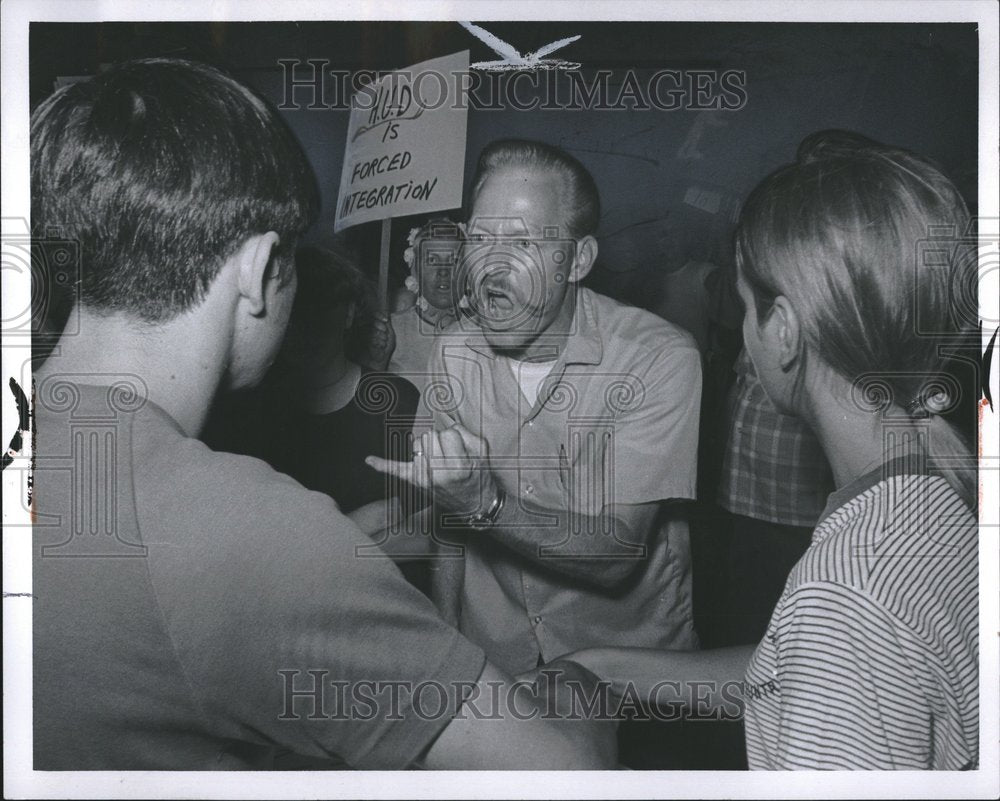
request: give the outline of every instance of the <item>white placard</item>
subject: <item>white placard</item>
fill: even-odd
[[[357,93],[353,100],[336,214],[335,230],[374,220],[454,208],[462,205],[468,104],[461,101],[461,86],[469,67],[469,51],[423,62],[389,74]]]

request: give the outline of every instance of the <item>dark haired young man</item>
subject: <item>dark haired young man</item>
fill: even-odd
[[[55,93],[34,112],[31,125],[32,221],[39,235],[58,234],[77,243],[83,261],[76,322],[38,373],[34,573],[34,767],[39,770],[218,769],[265,767],[275,745],[312,757],[339,756],[354,767],[605,767],[614,750],[606,731],[588,722],[541,720],[523,693],[516,699],[519,716],[476,714],[481,700],[510,694],[510,679],[487,662],[481,650],[440,620],[430,603],[385,560],[357,558],[368,541],[327,496],[309,491],[255,459],[213,452],[196,439],[218,388],[251,386],[264,374],[281,344],[296,287],[293,246],[317,210],[314,177],[302,151],[275,111],[242,85],[212,68],[172,59],[129,62]]]

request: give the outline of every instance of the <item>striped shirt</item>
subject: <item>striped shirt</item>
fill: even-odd
[[[832,496],[807,552],[792,571],[765,635],[746,670],[746,733],[749,766],[753,769],[964,769],[978,764],[978,615],[977,524],[971,512],[942,478],[904,474],[884,476],[882,467]]]

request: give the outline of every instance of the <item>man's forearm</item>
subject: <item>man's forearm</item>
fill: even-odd
[[[390,525],[369,533],[372,538],[393,561],[400,563],[427,558],[434,554],[434,540],[429,534],[431,517],[431,508],[425,507],[408,518],[393,519]]]
[[[627,522],[607,511],[594,515],[587,515],[565,509],[548,509],[528,503],[514,496],[508,496],[496,520],[488,528],[474,531],[471,536],[488,536],[525,557],[554,571],[583,580],[600,587],[611,588],[621,583],[644,560],[646,553],[642,540]]]
[[[364,534],[371,536],[386,529],[390,528],[398,522],[401,517],[398,498],[392,497],[385,500],[377,500],[364,505],[346,514]]]
[[[646,705],[680,706],[697,715],[712,716],[721,711],[734,717],[742,715],[744,701],[743,676],[756,646],[746,645],[696,651],[674,651],[645,648],[604,647],[587,649],[566,655],[563,659],[578,663],[610,684],[613,692],[618,696],[637,695]]]
[[[617,746],[613,726],[606,721],[595,721],[564,713],[558,709],[552,716],[549,703],[540,701],[530,682],[520,682],[520,693],[516,683],[488,662],[469,698],[418,763],[419,767],[430,769],[498,770],[505,769],[533,770],[612,769],[617,765]],[[569,691],[564,689],[563,695],[569,698]]]

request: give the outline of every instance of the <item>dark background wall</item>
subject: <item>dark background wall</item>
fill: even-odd
[[[605,23],[569,22],[483,23],[486,28],[525,53],[565,36],[582,36],[556,55],[583,63],[581,78],[590,83],[599,70],[610,70],[609,95],[613,100],[630,69],[642,80],[660,69],[744,71],[746,104],[736,111],[638,109],[470,110],[465,180],[469,181],[479,149],[493,138],[512,136],[542,139],[569,149],[592,170],[602,193],[599,268],[589,280],[599,289],[646,306],[655,298],[658,273],[675,266],[673,251],[724,262],[734,214],[744,194],[768,172],[791,159],[802,136],[822,128],[844,128],[911,149],[938,161],[976,207],[978,40],[974,24]],[[472,62],[497,57],[455,22],[147,23],[32,23],[30,37],[32,105],[51,93],[57,77],[94,74],[102,65],[129,57],[165,55],[198,59],[225,67],[279,103],[286,99],[286,73],[279,59],[325,59],[333,69],[386,71],[469,48]],[[308,238],[319,243],[331,238],[348,112],[343,108],[308,108],[309,93],[299,89],[293,99],[302,107],[283,111],[304,145],[317,172],[324,202],[322,217]],[[359,226],[348,235],[369,271],[376,270],[378,223]],[[403,237],[415,219],[394,222],[392,263],[396,280],[401,280]],[[709,211],[691,204],[696,197],[708,198]]]

